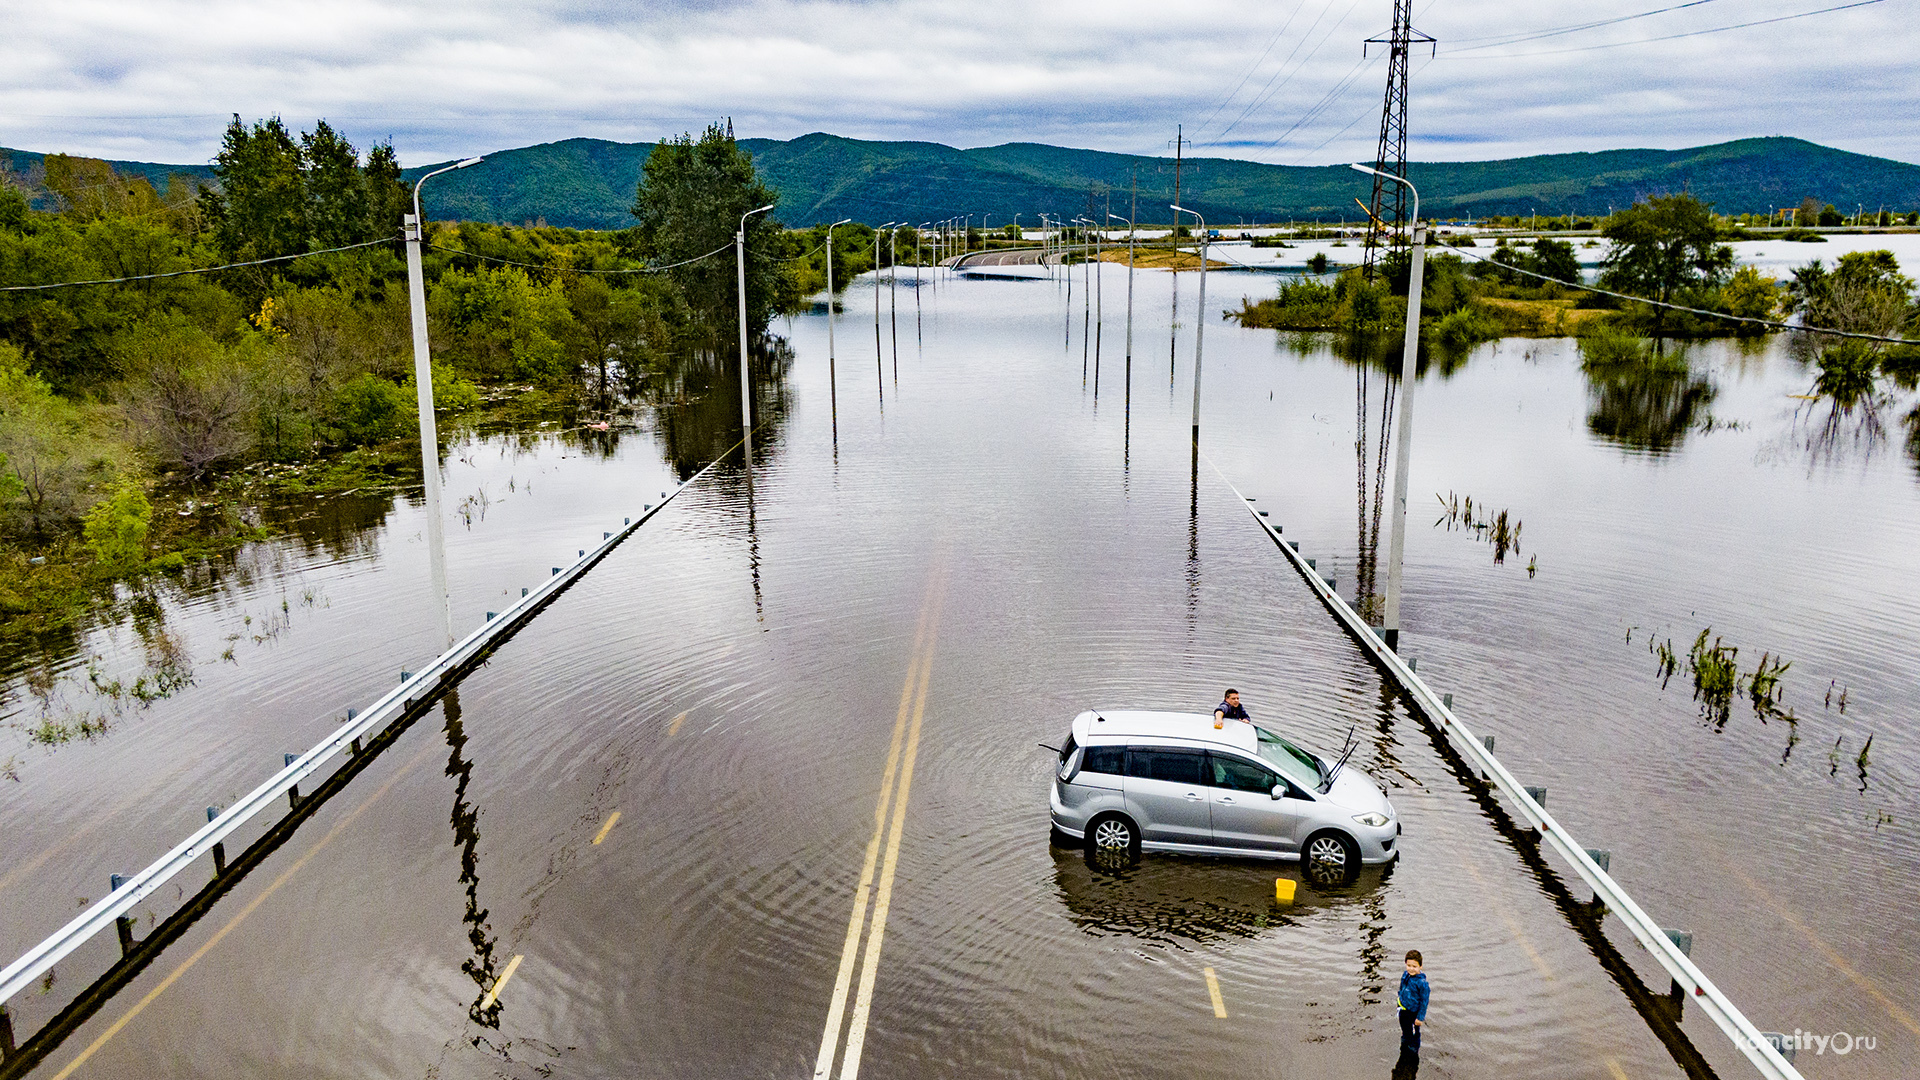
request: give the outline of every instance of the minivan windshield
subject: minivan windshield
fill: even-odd
[[[1319,766],[1313,756],[1281,737],[1255,724],[1258,753],[1260,757],[1303,788],[1318,789],[1323,779]]]

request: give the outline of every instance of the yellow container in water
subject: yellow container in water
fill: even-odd
[[[1297,882],[1283,877],[1276,880],[1276,902],[1283,904],[1291,904],[1294,900]]]

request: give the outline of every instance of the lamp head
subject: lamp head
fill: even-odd
[[[485,158],[476,156],[459,162],[453,167],[457,169],[461,169],[482,163]]]
[[[1354,170],[1369,174],[1378,174],[1378,170],[1360,163],[1352,163],[1349,167]]]

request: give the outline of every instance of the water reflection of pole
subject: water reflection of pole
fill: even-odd
[[[1200,566],[1198,556],[1198,466],[1199,449],[1197,439],[1192,444],[1190,474],[1190,510],[1188,564],[1186,573],[1188,592],[1188,611],[1189,633],[1193,632],[1197,627],[1198,588],[1200,576]]]
[[[889,309],[889,323],[892,342],[892,355],[893,377],[896,384],[898,376],[897,305],[897,231],[905,223],[895,223],[889,233],[888,249],[889,269],[888,279]]]
[[[1177,206],[1172,206],[1176,213],[1192,213],[1200,223],[1200,271],[1197,315],[1193,404],[1192,409],[1192,437],[1197,450],[1200,427],[1202,349],[1206,322],[1206,279],[1208,240],[1207,228],[1203,217],[1196,212]]]
[[[1390,537],[1387,593],[1383,623],[1384,639],[1388,647],[1397,651],[1400,597],[1405,536],[1406,503],[1409,479],[1413,392],[1417,371],[1417,355],[1423,283],[1424,231],[1418,220],[1418,189],[1406,179],[1355,163],[1353,169],[1391,179],[1406,186],[1413,195],[1412,215],[1409,220],[1412,241],[1410,274],[1399,404],[1393,519]]]
[[[874,236],[874,322],[876,353],[876,374],[879,387],[880,402],[884,405],[884,369],[880,317],[880,282],[881,233],[895,223],[889,222],[876,228]]]
[[[412,194],[413,213],[403,219],[408,276],[418,415],[430,561],[431,583],[447,643],[453,642],[449,591],[447,582],[437,435],[420,244],[424,225],[419,194],[426,180],[445,172],[478,164],[484,159],[476,157],[428,173],[415,183]]]
[[[1126,473],[1130,452],[1130,411],[1131,355],[1133,320],[1135,229],[1132,218],[1123,218],[1108,211],[1109,219],[1125,221],[1129,227],[1128,268],[1123,395],[1123,477]],[[1137,208],[1130,208],[1131,211],[1137,212]]]
[[[833,261],[832,230],[840,224],[850,223],[851,219],[843,219],[828,225],[826,235],[826,274],[828,290],[828,312],[827,323],[829,342],[830,404],[832,423],[833,453],[837,464],[837,386],[834,333],[835,319],[835,285],[833,275]]]
[[[488,919],[489,911],[479,906],[477,864],[478,810],[466,800],[473,764],[464,755],[466,742],[457,689],[449,690],[442,703],[445,720],[444,733],[450,752],[444,774],[456,781],[450,823],[460,855],[460,882],[465,892],[465,908],[462,918],[474,954],[462,962],[462,971],[476,983],[476,999],[467,1012],[470,1020],[481,1026],[498,1029],[502,1002],[497,998],[483,1009],[481,1005],[495,981],[495,941]]]

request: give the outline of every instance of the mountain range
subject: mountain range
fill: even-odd
[[[1127,215],[1136,198],[1139,221],[1166,223],[1175,182],[1174,160],[1025,143],[962,150],[936,143],[864,141],[817,133],[790,140],[741,139],[765,180],[780,193],[776,216],[792,227],[850,218],[867,223],[988,215],[991,223],[1038,223],[1038,216]],[[1601,214],[1649,195],[1689,191],[1725,212],[1751,213],[1798,205],[1807,197],[1844,208],[1920,209],[1920,166],[1843,151],[1791,137],[1765,137],[1679,150],[1628,149],[1467,162],[1412,163],[1408,175],[1421,192],[1423,216],[1438,219],[1520,214]],[[429,217],[614,230],[628,226],[635,189],[652,144],[577,138],[494,152],[477,166],[437,178],[426,196]],[[1200,156],[1180,163],[1180,199],[1217,227],[1255,221],[1357,218],[1371,181],[1342,164],[1306,168]],[[144,175],[162,187],[170,174],[210,177],[209,166],[115,161],[116,170]],[[35,179],[42,154],[0,148],[18,176]],[[410,179],[438,165],[406,170]]]

